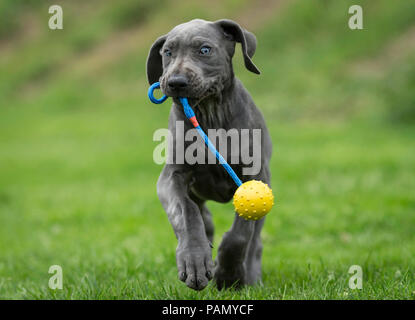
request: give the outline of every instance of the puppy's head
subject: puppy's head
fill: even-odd
[[[241,27],[236,22],[229,20],[222,20],[211,22],[198,19],[176,26],[167,34],[158,38],[151,47],[147,60],[147,77],[150,84],[160,81],[163,93],[172,97],[187,97],[199,100],[218,93],[223,90],[233,77],[232,58],[234,54],[236,41],[241,43],[242,51],[246,68],[252,72],[259,74],[260,72],[251,60],[256,48],[256,39],[254,35]]]

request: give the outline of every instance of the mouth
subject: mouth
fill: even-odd
[[[167,94],[166,95],[171,97],[173,98],[177,98],[182,97],[191,98],[191,96],[188,90],[175,90],[173,91],[167,90]]]
[[[167,95],[177,101],[178,104],[181,105],[179,99],[180,98],[187,98],[192,107],[196,108],[206,99],[214,95],[214,93],[205,92],[204,94],[196,96],[189,95],[183,94],[179,94]]]
[[[186,98],[198,101],[205,98],[206,97],[204,92],[202,93],[197,92],[197,90],[193,90],[192,88],[188,88],[178,89],[172,90],[168,88],[164,89],[166,90],[162,90],[164,94],[168,96],[173,98],[186,97]]]
[[[204,90],[200,87],[189,86],[182,88],[175,88],[173,89],[169,87],[165,81],[161,81],[161,90],[165,95],[177,100],[181,97],[188,98],[192,105],[196,107],[205,99],[214,95],[215,93],[211,90],[205,88]]]
[[[163,93],[164,94],[169,97],[175,98],[184,97],[190,97],[191,94],[189,88],[178,88],[172,89],[170,88],[162,82],[161,83],[161,89]]]

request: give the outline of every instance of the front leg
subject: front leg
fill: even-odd
[[[167,214],[176,236],[178,240],[178,244],[176,252],[176,260],[178,269],[179,279],[184,282],[190,288],[197,290],[201,290],[207,286],[209,280],[211,280],[213,275],[213,266],[211,248],[207,237],[203,220],[199,206],[189,197],[188,186],[188,174],[171,165],[166,165],[164,168],[157,184],[157,190],[159,198]]]

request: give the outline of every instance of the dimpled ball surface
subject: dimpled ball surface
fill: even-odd
[[[268,185],[260,181],[255,180],[251,180],[244,183],[237,189],[234,195],[233,199],[233,203],[236,211],[239,215],[245,219],[250,220],[257,220],[261,218],[267,214],[271,209],[274,203],[274,197],[271,190]]]

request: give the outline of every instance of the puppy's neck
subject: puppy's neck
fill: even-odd
[[[188,101],[194,110],[199,123],[204,130],[211,129],[226,128],[229,126],[231,115],[232,117],[231,108],[231,101],[233,93],[234,87],[233,80],[230,85],[226,86],[219,92],[205,98],[199,101],[193,101]]]

